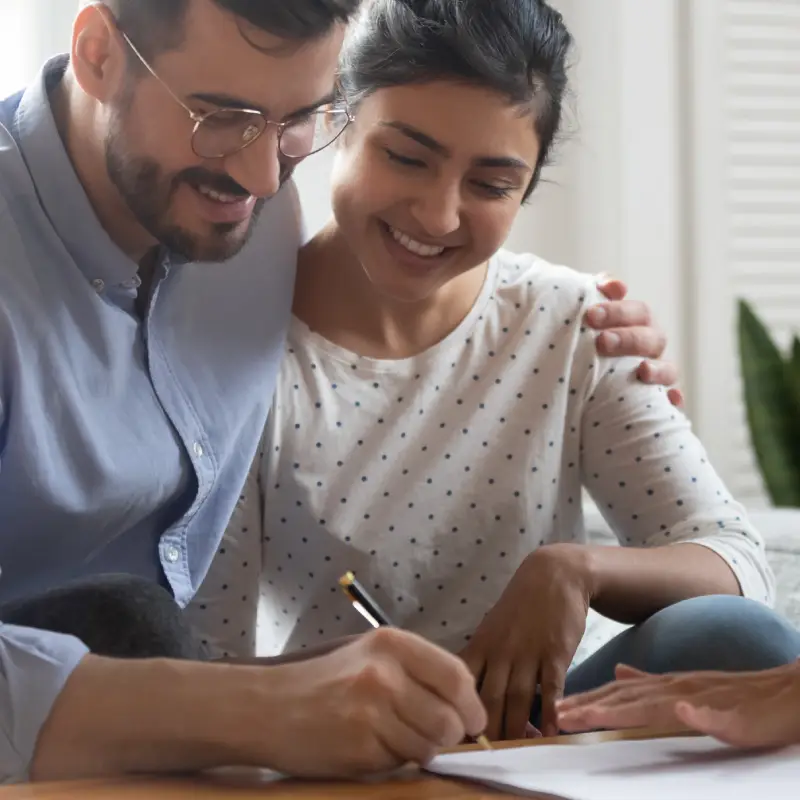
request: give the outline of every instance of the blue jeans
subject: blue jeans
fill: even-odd
[[[616,665],[623,663],[654,674],[700,670],[742,671],[761,670],[784,665],[800,657],[800,631],[776,612],[754,601],[735,596],[704,596],[680,602],[655,614],[644,622],[619,634],[586,660],[568,672],[564,695],[580,693],[597,688],[614,680]],[[538,695],[531,712],[531,722],[538,727],[541,707]]]
[[[677,672],[699,670],[745,671],[766,669],[786,664],[800,657],[800,632],[774,611],[754,601],[735,596],[706,596],[687,600],[663,609],[642,623],[619,634],[585,661],[571,670],[566,677],[565,695],[591,690],[613,680],[616,664],[623,663],[653,673]]]

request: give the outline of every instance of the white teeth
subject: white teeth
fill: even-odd
[[[208,187],[200,186],[196,188],[200,193],[218,202],[225,203],[231,203],[240,202],[243,198],[232,195],[218,192]]]
[[[406,234],[389,226],[389,230],[394,240],[411,252],[422,257],[435,257],[441,255],[446,248],[427,245],[414,240]]]

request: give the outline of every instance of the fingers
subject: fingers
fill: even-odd
[[[615,676],[617,680],[628,680],[638,678],[645,678],[650,677],[650,674],[631,666],[624,664],[618,664],[615,670]]]
[[[526,725],[524,738],[529,739],[536,739],[542,737],[542,733],[534,726],[529,722],[527,722]]]
[[[485,708],[487,716],[486,734],[490,740],[499,740],[502,734],[506,704],[506,696],[510,673],[510,667],[506,661],[499,661],[488,667],[482,683],[480,696]]]
[[[559,708],[565,711],[580,707],[594,705],[605,702],[612,698],[620,693],[620,683],[611,682],[591,691],[579,694],[575,694],[563,699],[559,703]]]
[[[379,745],[388,752],[397,765],[401,765],[411,762],[423,765],[427,764],[435,757],[439,748],[437,744],[421,734],[404,720],[388,713],[381,721],[377,734]]]
[[[668,398],[674,407],[684,410],[685,406],[685,401],[684,396],[681,390],[677,388],[671,388],[668,392]]]
[[[411,681],[408,686],[401,694],[395,695],[393,708],[396,716],[408,730],[415,732],[417,743],[421,748],[424,743],[430,753],[441,747],[452,747],[464,740],[466,731],[463,722],[454,708],[426,689]],[[403,740],[411,742],[411,738],[407,737]]]
[[[601,702],[568,710],[559,709],[558,724],[562,731],[573,733],[602,729],[621,729],[668,724],[673,715],[671,708],[666,715],[656,706],[648,702],[639,700],[630,703],[607,705]]]
[[[679,376],[677,367],[672,363],[667,361],[653,360],[647,360],[642,362],[637,371],[637,377],[644,383],[651,385],[659,385],[667,387],[677,382]]]
[[[663,353],[666,346],[666,338],[660,330],[644,326],[632,326],[634,327],[606,329],[597,337],[596,345],[598,353],[602,356],[634,356],[657,360]]]
[[[625,283],[619,280],[604,275],[598,277],[598,289],[608,300],[615,301],[623,300],[627,294],[628,289]]]
[[[511,740],[526,738],[526,730],[530,723],[530,716],[535,696],[538,670],[536,666],[514,668],[511,675],[505,701],[504,737]]]
[[[474,678],[462,660],[416,635],[395,629],[383,628],[368,634],[368,646],[381,656],[397,661],[410,679],[429,690],[451,706],[459,716],[467,733],[474,736],[482,732],[486,724],[486,713],[476,691]]]
[[[559,731],[559,724],[557,704],[563,697],[564,686],[566,670],[551,662],[545,664],[542,670],[541,683],[542,709],[542,722],[541,726],[542,734],[546,737],[558,736]]]
[[[586,316],[586,321],[590,327],[599,330],[606,330],[615,328],[642,327],[648,327],[652,325],[652,316],[648,305],[638,300],[622,299],[597,304],[588,309]]]

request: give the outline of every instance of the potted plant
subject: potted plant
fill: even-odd
[[[800,507],[800,340],[796,335],[788,353],[781,352],[747,301],[739,300],[738,334],[746,410],[753,447],[769,495],[774,505],[781,507]]]

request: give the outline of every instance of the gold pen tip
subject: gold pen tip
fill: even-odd
[[[340,587],[346,588],[353,585],[355,581],[355,575],[349,571],[338,580]]]
[[[485,750],[493,750],[492,746],[487,737],[483,733],[476,738],[476,742]]]

